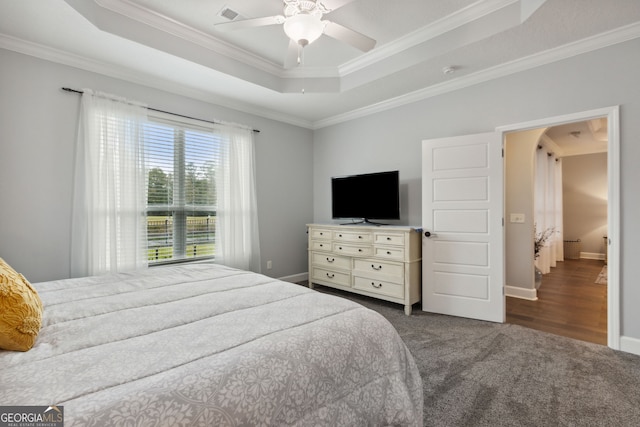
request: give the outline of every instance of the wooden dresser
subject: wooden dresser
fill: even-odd
[[[421,234],[419,229],[407,226],[332,225],[316,224],[308,224],[309,287],[318,284],[398,303],[404,305],[406,314],[411,315],[412,305],[421,300]]]

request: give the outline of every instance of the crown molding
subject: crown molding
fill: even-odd
[[[57,49],[9,36],[4,34],[0,34],[0,48],[26,55],[114,78],[202,101],[256,116],[309,129],[312,129],[312,122],[301,118],[264,109],[251,104],[242,102],[199,90],[189,88],[181,84],[168,80],[151,76],[146,73],[134,71],[127,67],[116,66],[112,64],[94,60]]]
[[[401,57],[403,52],[434,41],[445,34],[487,17],[509,11],[520,10],[520,18],[512,18],[513,12],[508,13],[510,25],[516,25],[529,16],[522,12],[525,0],[479,0],[466,7],[436,21],[424,28],[415,31],[397,41],[380,47],[342,66],[332,67],[298,67],[287,69],[258,55],[233,45],[210,34],[184,24],[172,18],[129,0],[63,0],[98,27],[104,31],[142,43],[163,51],[162,44],[145,42],[138,37],[138,32],[132,33],[121,29],[132,23],[141,24],[206,50],[196,55],[192,52],[183,56],[175,47],[165,51],[227,74],[234,74],[245,80],[282,93],[296,92],[305,82],[313,80],[313,84],[309,86],[314,93],[330,93],[343,92],[377,78],[394,73],[398,68],[412,65],[420,56],[412,55]],[[363,71],[368,78],[362,79],[363,75],[354,75],[358,71]],[[484,25],[492,28],[496,25],[487,20]],[[547,0],[534,0],[539,4]]]
[[[265,59],[258,55],[182,23],[165,15],[128,0],[92,0],[97,6],[124,17],[167,33],[247,65],[261,71],[282,79],[328,78],[343,77],[349,74],[372,66],[405,50],[426,42],[455,29],[461,27],[506,7],[525,0],[481,0],[438,20],[395,41],[379,47],[357,58],[342,65],[333,67],[297,67],[289,69]]]
[[[521,1],[522,0],[490,0],[486,1],[478,1],[468,6],[442,18],[426,26],[404,36],[394,41],[381,46],[365,54],[338,67],[340,76],[344,76],[371,66],[398,53],[428,41],[460,27],[475,21],[484,16],[492,13],[505,7]]]
[[[93,0],[98,6],[129,19],[139,22],[187,41],[224,56],[238,61],[256,69],[282,79],[327,78],[334,78],[339,77],[338,67],[297,67],[289,69],[265,59],[258,55],[223,40],[217,38],[207,33],[196,29],[150,9],[128,0]]]
[[[415,31],[394,42],[381,46],[358,58],[337,67],[310,67],[287,69],[246,50],[191,27],[162,14],[128,0],[92,0],[98,6],[127,18],[144,24],[238,61],[262,71],[281,78],[311,78],[340,77],[373,65],[398,53],[439,36],[513,4],[524,0],[480,0],[466,7],[436,21],[424,28]]]
[[[0,48],[81,69],[188,97],[257,116],[309,129],[318,129],[363,117],[423,100],[432,97],[551,63],[640,37],[640,23],[635,23],[620,28],[496,66],[442,83],[434,85],[342,114],[315,121],[311,121],[290,115],[278,113],[238,101],[192,89],[171,81],[155,77],[123,67],[90,59],[64,51],[19,39],[0,33]]]
[[[98,6],[122,16],[144,24],[215,52],[227,57],[232,58],[260,70],[280,77],[284,70],[282,67],[257,55],[189,26],[183,24],[173,19],[127,0],[93,0]]]
[[[276,91],[287,92],[281,88],[289,86],[292,80],[303,80],[307,79],[326,80],[327,87],[332,87],[331,81],[339,77],[337,67],[296,67],[289,69],[205,32],[189,26],[167,16],[128,0],[76,0],[80,1],[88,1],[91,6],[98,9],[96,15],[102,15],[106,12],[116,14],[118,19],[127,20],[137,24],[142,24],[166,34],[204,49],[212,53],[212,57],[219,55],[218,59],[234,61],[238,64],[246,65],[253,70],[252,74],[264,76],[252,82]],[[116,31],[103,28],[97,23],[101,20],[94,16],[92,23],[103,30],[121,37],[128,37]],[[211,63],[201,62],[201,65],[213,68]],[[73,7],[74,0],[65,0]],[[199,62],[193,58],[184,58],[193,62]],[[273,83],[272,78],[278,79],[279,83]],[[336,89],[329,89],[326,93],[332,93]],[[162,50],[159,46],[146,45]],[[265,78],[272,83],[264,84]]]
[[[640,37],[640,23],[634,23],[629,25],[622,27],[538,53],[502,64],[465,76],[460,77],[446,82],[434,85],[342,114],[313,122],[313,130],[341,123],[430,98],[435,96],[527,70],[624,42]]]

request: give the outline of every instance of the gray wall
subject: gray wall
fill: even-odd
[[[563,208],[564,236],[565,240],[581,240],[581,251],[591,255],[604,255],[605,249],[603,236],[607,236],[607,153],[592,154],[566,157],[562,159],[563,177]]]
[[[312,131],[254,116],[207,103],[4,50],[0,51],[0,256],[34,282],[64,278],[70,275],[70,242],[74,149],[80,98],[76,95],[61,91],[60,87],[91,88],[124,96],[144,102],[155,108],[206,119],[218,119],[241,123],[262,130],[256,137],[257,191],[263,273],[277,278],[307,272],[306,241],[306,224],[312,220]],[[272,260],[274,269],[266,271],[266,260]]]
[[[376,114],[318,130],[314,134],[314,221],[330,221],[330,200],[329,177],[336,174],[397,167],[407,188],[407,211],[403,215],[403,224],[420,224],[421,187],[420,182],[421,140],[426,139],[492,131],[497,127],[617,105],[620,105],[621,139],[621,240],[620,244],[621,332],[623,336],[640,339],[640,312],[635,308],[640,302],[640,288],[637,283],[640,272],[640,264],[635,261],[636,254],[640,253],[640,222],[636,220],[640,207],[640,193],[636,189],[640,173],[637,164],[640,154],[640,49],[640,38],[630,41],[476,85]]]

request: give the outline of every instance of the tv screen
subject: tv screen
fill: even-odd
[[[332,198],[332,218],[337,219],[361,219],[365,221],[372,219],[382,219],[387,220],[400,219],[399,172],[395,171],[382,172],[335,177],[331,178]]]

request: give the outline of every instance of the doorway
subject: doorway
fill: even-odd
[[[505,283],[507,314],[507,322],[519,324],[574,338],[605,344],[613,348],[619,348],[619,304],[617,244],[618,239],[619,179],[616,172],[619,164],[618,143],[618,109],[610,108],[500,128],[504,133],[543,130],[540,135],[548,133],[558,139],[558,134],[563,133],[578,142],[590,120],[597,125],[600,119],[608,128],[607,137],[599,156],[605,156],[604,162],[606,166],[605,179],[606,214],[604,228],[593,232],[599,234],[596,250],[591,236],[584,235],[580,240],[586,240],[580,259],[566,259],[558,263],[559,267],[553,268],[550,274],[544,276],[543,284],[537,293],[533,286],[513,287],[508,277]],[[508,188],[505,187],[505,259],[514,251],[509,246],[509,229],[510,213],[508,201]],[[579,320],[577,325],[567,321],[567,312],[572,309],[568,301],[574,303],[574,310],[581,311],[587,306],[591,317],[581,317],[580,313],[575,313]],[[607,265],[604,274],[608,281],[608,285],[594,283],[603,267],[606,259]],[[508,166],[509,152],[508,147],[505,156],[505,171]],[[576,239],[573,235],[565,234],[564,239]],[[569,149],[569,155],[580,156],[573,152]],[[562,331],[573,327],[575,331]],[[576,163],[577,156],[570,161]],[[533,209],[527,212],[533,216]]]

